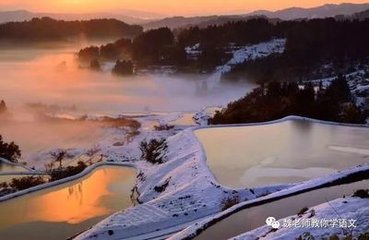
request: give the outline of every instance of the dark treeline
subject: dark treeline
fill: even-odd
[[[286,48],[284,54],[277,54],[238,65],[229,73],[224,76],[226,78],[236,78],[241,75],[245,75],[259,82],[264,82],[276,80],[304,80],[321,77],[324,72],[328,75],[335,73],[346,72],[352,70],[356,66],[368,63],[369,49],[369,19],[362,21],[340,21],[332,18],[303,21],[294,21],[280,22],[273,27],[273,31],[276,36],[281,36],[287,38]],[[323,65],[329,65],[328,69],[322,69]]]
[[[98,60],[102,61],[106,60],[117,61],[123,59],[133,61],[137,66],[160,65],[179,65],[181,61],[184,62],[186,56],[183,47],[181,50],[175,42],[175,38],[172,32],[169,28],[158,28],[160,29],[151,30],[139,35],[131,41],[131,39],[123,38],[113,43],[106,44],[99,47],[93,46],[80,50],[78,54],[79,58],[84,61],[89,61]]]
[[[253,44],[269,40],[273,37],[279,35],[275,29],[275,26],[268,19],[262,18],[257,18],[246,21],[229,22],[222,25],[214,25],[203,28],[195,27],[191,27],[187,29],[180,30],[178,34],[178,44],[184,46],[191,46],[200,42],[200,46],[207,47],[211,46],[214,47],[225,47],[232,43],[239,45]]]
[[[268,41],[274,38],[287,38],[286,51],[282,54],[277,54],[264,58],[237,65],[224,78],[232,79],[238,76],[247,76],[259,82],[278,80],[301,80],[315,76],[319,76],[322,64],[330,64],[330,74],[348,70],[352,66],[362,62],[369,56],[369,20],[360,21],[352,20],[337,20],[332,18],[297,21],[283,21],[271,24],[267,19],[259,18],[246,21],[230,22],[222,25],[210,26],[204,28],[194,27],[172,31],[167,28],[163,28],[146,31],[135,38],[130,42],[123,39],[124,44],[112,43],[99,48],[95,47],[87,56],[106,58],[120,59],[122,53],[138,66],[157,65],[174,65],[180,70],[190,70],[209,71],[228,60],[231,47],[248,45]],[[194,57],[186,56],[185,47],[193,46],[199,43],[198,56]]]
[[[265,19],[253,19],[248,21],[232,22],[218,26],[211,26],[204,28],[194,27],[178,31],[172,31],[168,28],[161,28],[147,31],[136,37],[129,43],[123,45],[118,42],[112,43],[98,47],[91,47],[83,49],[79,52],[79,57],[90,61],[96,58],[103,60],[117,60],[128,56],[137,66],[160,65],[173,65],[183,69],[211,70],[216,66],[226,61],[229,57],[225,50],[230,42],[240,45],[252,44],[272,39],[273,35],[272,31],[273,25]],[[185,52],[185,47],[191,46],[200,43],[199,56],[195,59],[188,59]],[[123,38],[121,41],[127,42]]]
[[[88,38],[110,38],[135,37],[143,32],[143,27],[136,25],[129,25],[121,21],[113,19],[97,19],[85,21],[70,21],[56,20],[46,17],[41,18],[34,18],[30,21],[18,22],[12,22],[0,24],[0,40],[14,40],[22,42],[37,41],[62,41],[67,40],[70,38],[77,38],[82,36]]]
[[[118,40],[113,43],[106,44],[99,47],[95,46],[91,46],[80,50],[78,54],[79,58],[84,61],[88,61],[96,59],[109,60],[117,60],[125,57],[129,55],[132,47],[132,40],[128,38],[123,38],[119,40]]]
[[[269,121],[279,119],[291,115],[298,115],[322,120],[349,123],[364,123],[366,116],[355,104],[351,95],[350,90],[345,78],[342,75],[337,78],[326,88],[320,87],[316,92],[313,85],[308,83],[302,87],[295,82],[287,82],[281,83],[276,81],[263,85],[241,99],[231,103],[224,109],[220,112],[216,113],[213,118],[208,121],[212,124],[228,124],[245,123]]]

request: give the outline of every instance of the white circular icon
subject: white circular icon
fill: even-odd
[[[270,226],[274,229],[278,229],[280,227],[280,223],[276,220],[277,219],[273,217],[269,217],[266,219],[266,223],[269,227]]]
[[[269,227],[270,226],[277,220],[273,217],[269,217],[266,219],[266,223]]]
[[[276,222],[273,222],[271,226],[272,226],[273,229],[278,229],[280,227],[280,223],[278,221],[274,221]]]

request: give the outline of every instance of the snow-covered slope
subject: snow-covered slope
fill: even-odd
[[[211,88],[217,85],[220,81],[222,75],[232,70],[235,65],[248,61],[253,60],[260,58],[266,57],[274,53],[283,53],[285,49],[286,39],[274,39],[267,42],[263,42],[258,44],[250,45],[238,48],[232,51],[232,58],[225,64],[221,66],[217,67],[216,71],[205,81],[210,89]]]
[[[79,236],[75,239],[105,239],[109,236],[115,239],[134,239],[138,236],[159,236],[168,234],[168,230],[180,226],[176,231],[186,227],[195,220],[200,219],[218,213],[224,209],[228,199],[238,199],[237,202],[253,199],[285,188],[292,185],[285,185],[262,188],[252,190],[246,189],[241,189],[235,190],[226,188],[219,185],[206,165],[204,152],[201,145],[196,139],[191,129],[187,129],[167,139],[168,149],[165,155],[168,160],[164,163],[159,165],[152,165],[149,163],[141,161],[135,163],[139,173],[137,186],[138,200],[141,204],[114,214]],[[158,188],[162,188],[165,184],[164,190],[158,190]]]
[[[332,182],[338,182],[344,179],[348,179],[359,176],[367,175],[369,171],[369,164],[365,164],[367,165],[353,167],[353,168],[341,171],[330,175],[315,179],[309,180],[286,189],[281,190],[259,198],[246,201],[238,204],[220,213],[199,222],[190,226],[184,230],[172,236],[169,240],[177,240],[193,238],[195,236],[200,232],[206,229],[217,222],[229,216],[234,213],[238,212],[239,210],[258,205],[258,203],[266,203],[270,202],[286,197],[295,195],[299,193],[307,192],[310,190],[315,189],[332,184]],[[350,208],[354,208],[356,207],[350,204]],[[368,207],[368,200],[366,203]]]
[[[265,239],[271,240],[284,239],[298,239],[299,237],[303,237],[303,239],[310,239],[309,236],[311,236],[315,239],[330,239],[330,237],[336,236],[336,239],[346,239],[345,237],[350,236],[354,239],[357,239],[360,235],[369,234],[369,198],[349,197],[345,197],[316,206],[309,209],[304,213],[299,215],[290,216],[286,218],[278,220],[280,226],[277,230],[273,230],[271,226],[266,225],[236,237],[232,240],[242,240]],[[294,223],[305,224],[315,224],[308,228],[304,227],[292,227]],[[328,220],[328,222],[323,222],[320,220]]]

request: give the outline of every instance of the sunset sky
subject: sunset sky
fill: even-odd
[[[281,9],[293,6],[306,7],[311,7],[321,5],[325,3],[342,3],[343,1],[332,0],[328,1],[316,0],[302,0],[298,1],[294,0],[184,0],[97,0],[12,0],[0,0],[0,10],[7,10],[24,9],[41,12],[65,12],[82,13],[102,11],[116,11],[120,9],[127,9],[158,13],[166,15],[189,15],[219,13],[233,13],[248,12],[254,10],[264,9],[273,10]],[[362,3],[369,2],[369,0],[358,0],[354,1],[344,1],[354,3]]]

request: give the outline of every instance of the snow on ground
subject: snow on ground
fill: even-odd
[[[146,237],[169,236],[185,228],[190,227],[182,234],[194,231],[200,226],[199,221],[205,224],[211,220],[237,210],[240,207],[257,201],[289,194],[312,187],[321,185],[354,172],[369,168],[369,166],[358,167],[323,178],[312,180],[300,185],[291,184],[261,187],[256,189],[232,189],[220,186],[206,164],[205,151],[193,132],[194,128],[175,127],[165,131],[155,131],[153,126],[169,124],[174,120],[181,117],[181,113],[139,116],[133,118],[142,123],[138,133],[129,140],[119,141],[125,134],[124,129],[108,129],[110,137],[99,143],[99,151],[106,157],[106,161],[113,163],[125,163],[134,166],[137,170],[137,182],[133,195],[139,204],[133,207],[118,212],[104,220],[80,235],[75,239],[105,239],[109,236],[115,239],[135,239]],[[162,155],[166,160],[163,164],[153,165],[141,159],[140,142],[144,140],[149,140],[154,138],[158,139],[165,138],[168,148]],[[278,121],[299,118],[297,117],[290,117]],[[236,208],[230,206],[241,202]],[[76,149],[76,154],[85,150]],[[180,238],[184,236],[180,234],[173,239]],[[210,108],[202,111],[207,112],[214,109]],[[196,222],[197,226],[188,227]],[[221,212],[229,206],[229,210]]]
[[[166,162],[159,165],[154,165],[141,160],[133,162],[137,169],[138,174],[136,190],[140,204],[134,207],[120,211],[94,226],[93,228],[81,234],[77,239],[104,239],[108,236],[114,235],[117,239],[133,239],[145,236],[162,236],[168,233],[168,229],[174,229],[178,230],[187,227],[197,219],[197,225],[193,225],[183,233],[192,234],[201,226],[198,222],[202,220],[204,224],[216,218],[221,217],[248,204],[289,195],[326,184],[356,172],[368,171],[369,165],[356,167],[321,178],[311,180],[298,185],[291,184],[276,186],[271,186],[255,189],[230,189],[219,185],[207,166],[205,152],[193,133],[194,128],[189,128],[175,134],[175,132],[169,133],[163,130],[162,134],[167,134],[167,150],[165,154]],[[235,198],[235,202],[227,207],[239,202],[243,202],[223,212],[226,204]],[[151,132],[149,137],[158,137],[157,133]],[[181,239],[184,235],[180,234],[173,239]],[[299,118],[297,117],[290,117],[278,121]],[[121,161],[117,157],[115,161]]]
[[[220,106],[218,107],[208,107],[204,108],[200,111],[195,113],[193,117],[193,118],[196,123],[197,124],[201,126],[205,126],[209,124],[208,123],[209,119],[213,117],[216,112],[216,111],[220,111],[223,108]]]
[[[234,65],[236,65],[242,63],[246,61],[254,60],[260,58],[262,58],[275,53],[283,53],[285,49],[286,39],[274,39],[272,40],[267,42],[263,42],[258,44],[243,47],[237,50],[233,51],[233,55],[232,59],[229,60],[227,64],[219,68],[220,71],[221,69],[222,74],[230,71]]]
[[[142,203],[134,207],[120,211],[99,223],[89,230],[81,234],[75,239],[104,239],[109,236],[113,235],[118,239],[127,239],[134,238],[141,235],[160,236],[166,234],[167,230],[176,226],[186,227],[195,220],[200,219],[221,212],[225,205],[228,199],[240,199],[237,201],[243,201],[256,198],[285,188],[292,185],[285,185],[275,186],[268,188],[261,188],[252,190],[248,189],[241,189],[235,190],[224,187],[218,184],[206,164],[204,152],[201,145],[196,139],[191,129],[187,129],[175,135],[171,136],[167,139],[168,149],[165,155],[167,161],[159,165],[153,165],[142,160],[135,162],[137,168],[138,174],[137,190],[138,194],[138,201]],[[165,186],[163,190],[156,190]]]
[[[309,209],[302,214],[292,216],[279,220],[280,226],[278,229],[274,229],[270,226],[266,225],[233,238],[233,240],[242,240],[265,239],[271,240],[284,239],[297,239],[300,237],[306,237],[303,239],[310,239],[306,236],[312,236],[316,239],[329,239],[335,235],[339,239],[345,239],[346,236],[350,235],[353,239],[357,239],[361,234],[368,233],[369,235],[369,198],[351,197],[345,197],[316,206]],[[307,227],[299,227],[299,224],[312,224]],[[321,222],[321,220],[328,220],[328,222]],[[351,223],[353,226],[349,227]],[[294,227],[295,223],[297,227]]]
[[[220,81],[222,75],[230,71],[237,64],[256,59],[265,57],[274,53],[283,53],[285,49],[286,39],[274,39],[267,42],[263,42],[258,44],[242,47],[236,50],[232,51],[233,56],[227,63],[221,66],[217,67],[216,71],[209,77],[206,81],[208,88],[212,88],[217,85]]]
[[[200,43],[198,43],[192,46],[185,47],[185,51],[188,57],[192,59],[197,59],[202,52],[200,49]]]
[[[365,109],[369,109],[369,78],[367,77],[367,73],[363,70],[358,70],[360,71],[356,71],[346,74],[345,75],[352,94],[355,99],[357,105]],[[333,76],[327,78],[311,80],[305,82],[312,82],[315,86],[319,86],[320,83],[324,87],[328,87],[331,83],[336,77],[337,76]]]
[[[337,181],[339,182],[343,179],[348,179],[356,175],[369,175],[369,164],[361,166],[357,166],[349,169],[343,170],[333,174],[326,176],[306,181],[291,187],[280,190],[262,197],[242,202],[218,214],[209,217],[190,226],[184,230],[176,234],[169,238],[171,240],[176,240],[192,238],[202,231],[210,226],[215,223],[225,218],[230,215],[239,211],[243,209],[257,205],[259,203],[265,203],[269,202],[285,197],[291,196],[300,193],[306,192],[313,189],[321,188],[325,186],[328,186]],[[357,208],[353,205],[349,206],[353,208]]]

